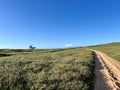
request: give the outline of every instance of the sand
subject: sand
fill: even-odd
[[[120,62],[108,56],[102,52],[94,50],[91,50],[94,52],[95,56],[95,77],[96,75],[95,80],[95,90],[120,90]]]

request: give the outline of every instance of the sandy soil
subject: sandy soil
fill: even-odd
[[[120,62],[119,62],[116,60],[112,58],[111,58],[102,52],[94,50],[92,50],[95,54],[95,64],[96,62],[95,67],[95,71],[96,79],[95,86],[95,90],[120,90]]]

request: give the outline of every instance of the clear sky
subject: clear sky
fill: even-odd
[[[120,0],[0,0],[0,48],[26,48],[31,44],[39,48],[55,48],[69,46],[83,46],[96,44],[112,42],[119,42],[120,40]]]

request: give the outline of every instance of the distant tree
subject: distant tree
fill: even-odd
[[[34,47],[31,45],[30,44],[29,49],[33,50],[37,48],[35,47]]]

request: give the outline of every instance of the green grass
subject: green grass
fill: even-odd
[[[93,90],[93,86],[94,78],[93,80],[94,72],[94,62],[92,53],[87,49],[83,48],[75,48],[73,49],[59,49],[39,50],[33,50],[35,51],[27,50],[0,50],[0,90]]]
[[[119,42],[117,43],[111,43],[102,45],[92,46],[88,48],[90,48],[101,51],[105,53],[113,58],[114,58],[119,61],[120,61],[120,43]]]

